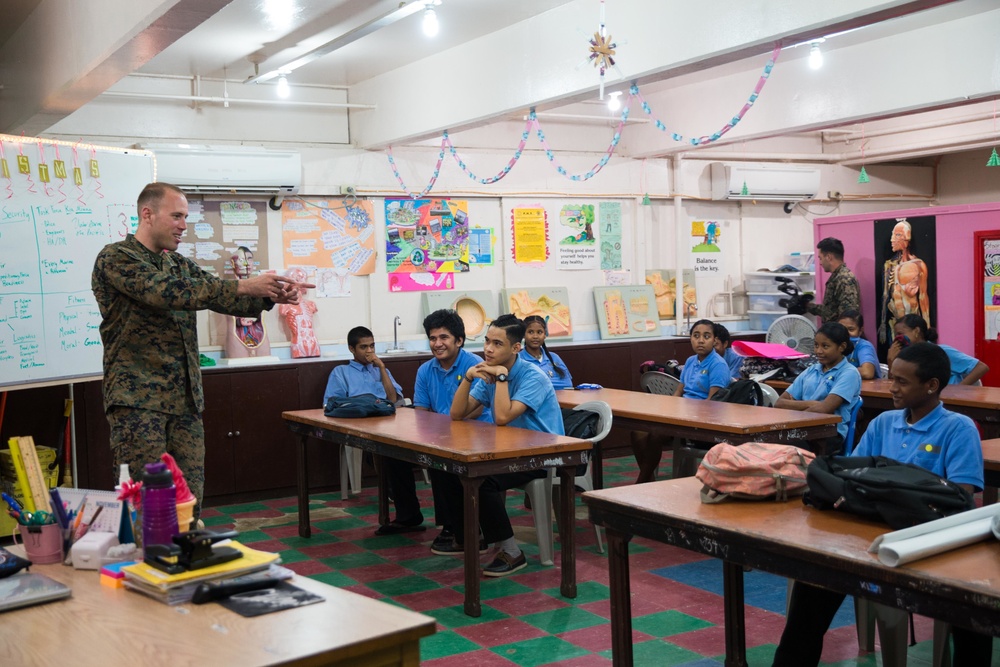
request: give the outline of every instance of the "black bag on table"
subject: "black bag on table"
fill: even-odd
[[[350,418],[358,418],[378,416],[386,416],[395,414],[395,406],[387,400],[371,394],[363,394],[351,397],[341,397],[331,396],[325,405],[324,414],[329,417]]]
[[[807,469],[808,490],[803,497],[803,502],[822,510],[832,509],[855,514],[882,521],[897,530],[965,511],[974,507],[972,495],[958,485],[945,479],[922,467],[897,461],[883,456],[862,457],[825,456],[816,458]]]
[[[739,379],[732,382],[726,387],[719,389],[716,393],[712,395],[710,400],[724,402],[756,406],[764,406],[764,398],[763,393],[758,383],[753,380],[747,379]]]

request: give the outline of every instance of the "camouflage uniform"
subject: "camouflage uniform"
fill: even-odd
[[[92,275],[92,288],[103,318],[100,329],[104,350],[104,405],[111,427],[115,480],[120,463],[127,463],[134,478],[139,479],[142,464],[157,460],[165,450],[175,457],[198,501],[196,512],[200,510],[204,486],[204,434],[201,418],[204,406],[197,339],[196,310],[208,309],[237,317],[255,317],[275,304],[269,299],[237,295],[237,281],[220,279],[207,273],[190,260],[174,252],[154,253],[130,235],[124,241],[107,245],[97,256]]]
[[[808,308],[808,312],[820,316],[824,322],[836,321],[840,314],[848,310],[856,310],[860,313],[860,288],[857,279],[851,270],[845,264],[841,264],[831,275],[826,284],[823,303],[813,303]]]

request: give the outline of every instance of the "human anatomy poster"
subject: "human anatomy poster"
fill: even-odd
[[[597,317],[602,339],[608,339],[642,337],[659,337],[661,333],[654,292],[652,285],[629,285],[612,287],[595,287],[593,291],[597,313]]]
[[[468,202],[464,200],[436,199],[389,199],[385,200],[386,236],[386,265],[388,273],[457,273],[469,271],[469,231]]]
[[[559,214],[558,269],[563,270],[599,269],[598,258],[598,249],[596,237],[595,208],[594,204],[569,204],[562,206]]]

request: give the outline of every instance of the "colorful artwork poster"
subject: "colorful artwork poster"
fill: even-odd
[[[430,199],[386,199],[385,204],[386,230],[386,264],[388,273],[455,273],[469,271],[469,233],[468,202],[464,200]]]
[[[594,287],[595,306],[602,339],[634,338],[643,337],[659,337],[661,333],[655,298],[651,285],[629,285],[631,286]]]
[[[560,230],[564,234],[568,230],[569,234],[561,237],[558,244],[557,264],[559,270],[581,270],[598,268],[598,260],[595,219],[595,206],[591,204],[571,204],[562,206],[559,216]]]
[[[546,210],[540,206],[528,208],[512,208],[511,220],[513,244],[512,251],[515,263],[521,264],[544,263],[549,257],[548,242],[548,223]]]
[[[373,214],[373,206],[370,201],[353,199],[349,206],[344,199],[303,197],[284,201],[282,205],[282,240],[284,264],[287,268],[297,266],[336,277],[338,272],[344,275],[367,275],[374,272],[376,259]],[[338,288],[333,295],[340,296]]]
[[[473,228],[469,230],[469,265],[486,266],[493,265],[494,261],[493,254],[493,238],[492,229],[488,228]]]
[[[700,220],[691,222],[692,227],[691,234],[693,241],[692,252],[697,253],[717,253],[721,252],[718,242],[721,235],[721,224],[716,221],[708,221]]]
[[[226,201],[206,201],[192,196],[189,203],[188,227],[178,247],[178,253],[193,260],[202,268],[213,275],[230,279],[236,278],[231,265],[231,256],[241,247],[246,247],[253,255],[252,274],[269,267],[268,256],[266,202],[250,200]]]
[[[520,319],[530,316],[540,316],[546,321],[547,339],[572,339],[573,331],[569,303],[569,295],[566,287],[505,288],[502,293],[506,312],[512,313]]]
[[[983,241],[984,266],[983,299],[985,330],[985,340],[1000,341],[1000,240],[987,239]]]
[[[600,254],[601,270],[620,270],[622,266],[622,243],[621,202],[602,202],[598,204],[600,235]]]
[[[420,272],[408,273],[396,272],[388,274],[388,285],[390,293],[412,292],[438,290],[454,290],[454,273],[434,273]]]
[[[676,283],[676,275],[674,269],[655,269],[646,271],[645,283],[652,287],[655,297],[657,312],[660,319],[673,319],[676,315],[677,288]],[[691,269],[683,269],[682,276],[683,317],[697,316],[697,296],[695,286],[695,272]]]

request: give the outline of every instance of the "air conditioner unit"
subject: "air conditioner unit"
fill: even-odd
[[[712,196],[713,200],[776,200],[783,201],[802,200],[815,198],[820,189],[820,171],[818,167],[803,165],[776,163],[738,163],[728,164],[717,162],[710,165],[711,172]]]
[[[155,155],[158,181],[174,184],[189,193],[202,194],[253,194],[287,196],[298,193],[302,180],[301,155],[297,152],[238,146],[176,146],[149,145],[142,147],[152,151]]]

